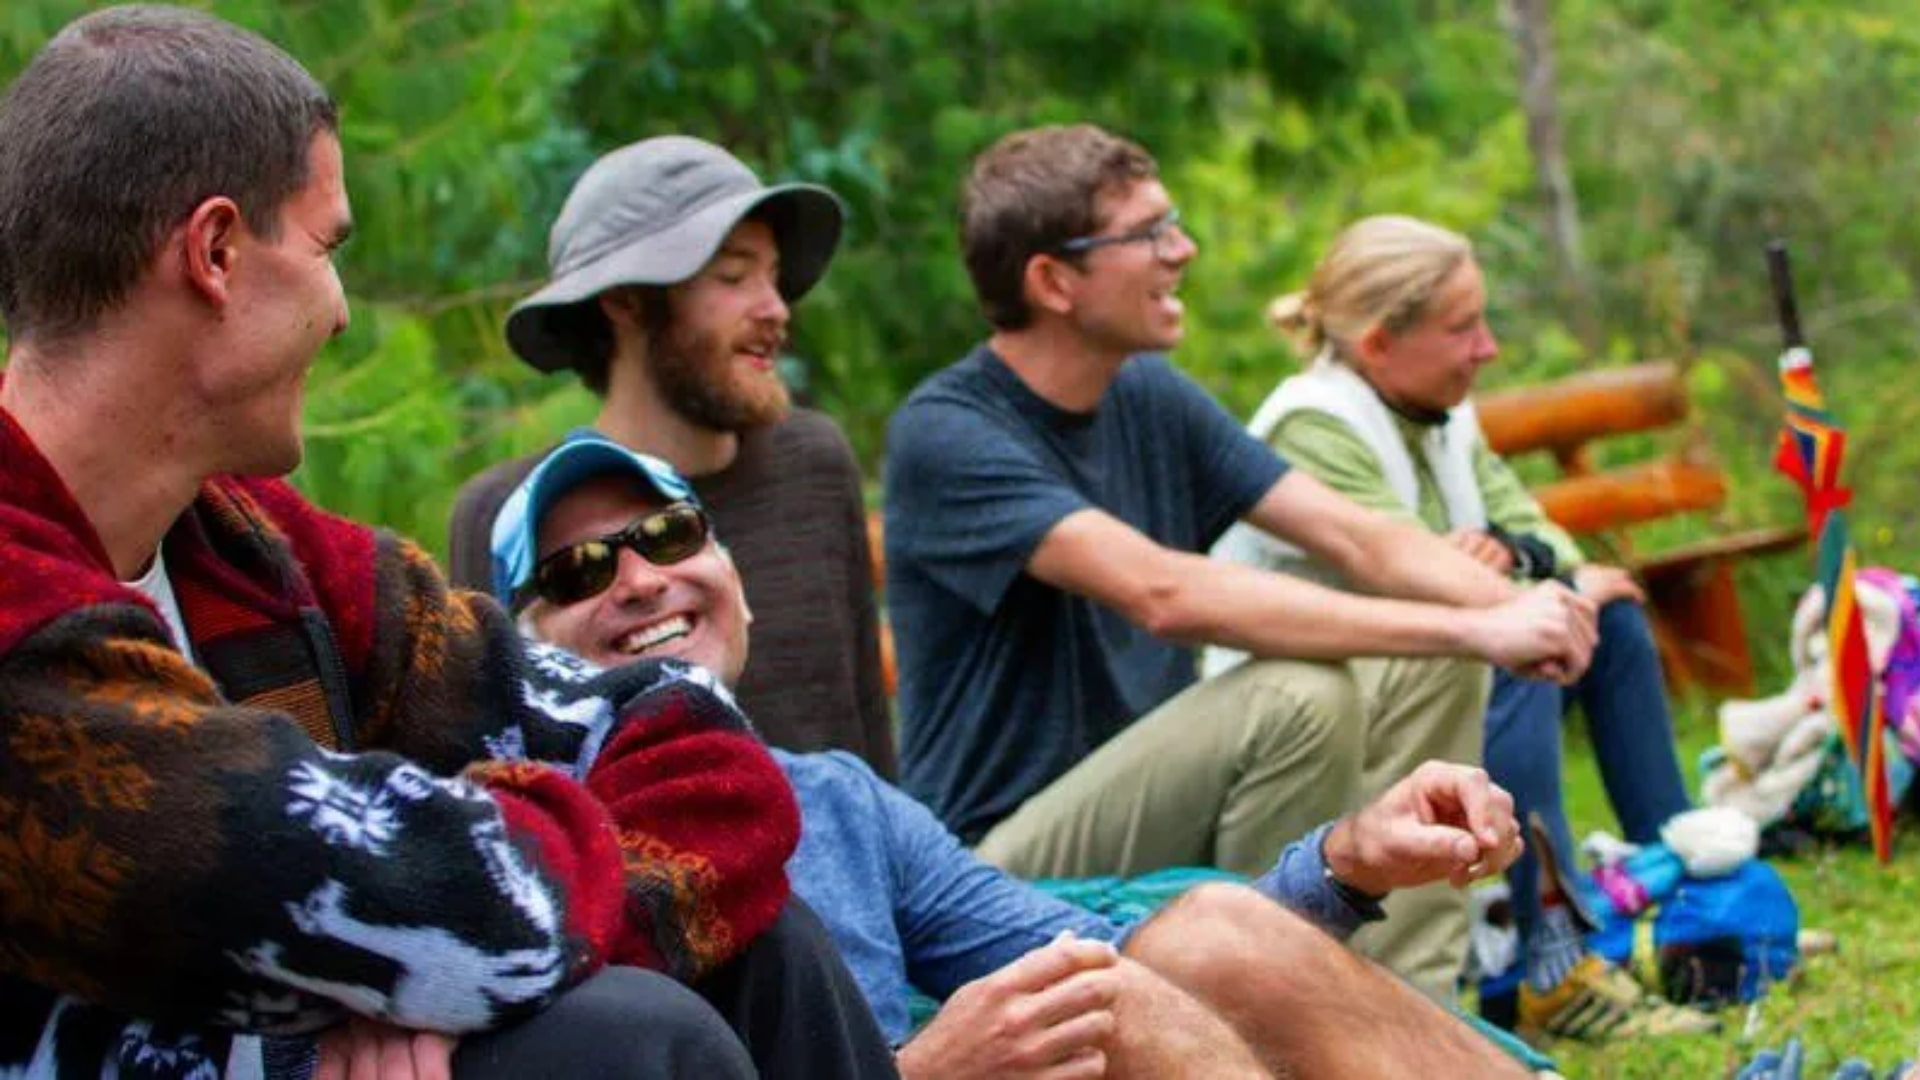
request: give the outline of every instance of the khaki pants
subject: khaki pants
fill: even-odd
[[[1366,660],[1343,664],[1285,660],[1254,661],[1194,685],[1114,737],[992,829],[975,849],[982,858],[1022,877],[1131,875],[1171,866],[1209,865],[1253,876],[1269,868],[1283,847],[1320,824],[1354,810],[1428,758],[1478,764],[1490,670],[1483,663],[1460,660]],[[1363,929],[1353,943],[1432,997],[1450,998],[1465,954],[1467,919],[1464,895],[1442,884],[1394,893],[1386,903],[1390,920]]]

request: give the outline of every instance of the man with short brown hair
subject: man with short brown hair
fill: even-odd
[[[1013,135],[996,148],[1001,152],[983,155],[969,175],[963,194],[963,258],[983,314],[992,326],[1013,331],[1031,326],[1034,314],[1024,287],[1025,264],[1035,252],[1023,220],[1041,219],[1066,236],[1092,235],[1100,227],[1096,205],[1085,192],[1122,188],[1137,182],[1157,181],[1158,165],[1143,148],[1088,124]],[[1046,154],[1025,153],[1023,148],[1044,137]]]
[[[1594,637],[1592,605],[1555,584],[1522,592],[1440,541],[1351,503],[1278,459],[1160,354],[1182,337],[1181,275],[1197,253],[1146,151],[1089,125],[1015,132],[980,154],[965,185],[961,246],[992,335],[966,358],[924,381],[890,421],[886,483],[888,606],[899,649],[904,786],[988,859],[1027,877],[1127,873],[1195,862],[1255,873],[1273,850],[1378,793],[1428,759],[1478,763],[1489,660],[1563,678],[1584,668]],[[1356,938],[1430,995],[1450,995],[1465,949],[1465,905],[1442,886],[1395,893],[1391,919]],[[1321,555],[1377,595],[1358,596],[1205,558],[1210,543],[1241,518]],[[1264,658],[1224,678],[1195,682],[1193,644],[1229,643]],[[1332,873],[1346,876],[1346,852],[1328,848]]]

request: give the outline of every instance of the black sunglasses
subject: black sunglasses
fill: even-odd
[[[534,569],[528,588],[530,593],[556,605],[567,606],[596,596],[611,585],[617,573],[620,549],[631,550],[650,563],[663,566],[678,563],[701,551],[710,535],[710,520],[701,508],[690,502],[678,502],[640,517],[620,531],[566,546],[541,559]]]

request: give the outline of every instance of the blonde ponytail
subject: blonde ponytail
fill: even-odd
[[[1304,357],[1311,356],[1318,352],[1323,342],[1323,334],[1318,319],[1317,311],[1307,292],[1303,290],[1278,297],[1267,307],[1266,316],[1269,324],[1285,338],[1298,354]]]

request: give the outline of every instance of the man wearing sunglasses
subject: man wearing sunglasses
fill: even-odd
[[[594,432],[672,463],[695,484],[709,512],[725,526],[738,567],[764,606],[754,664],[741,681],[739,695],[770,743],[795,749],[848,748],[889,776],[895,768],[891,718],[881,672],[877,617],[858,466],[840,429],[824,414],[793,406],[776,365],[787,337],[790,309],[823,275],[839,239],[844,212],[837,196],[806,183],[764,186],[747,167],[714,144],[673,135],[635,143],[600,158],[577,182],[551,232],[551,281],[515,307],[506,324],[506,339],[519,357],[541,371],[573,370],[603,402]],[[466,483],[457,499],[450,528],[450,575],[468,588],[488,587],[488,531],[504,499],[544,454],[498,464]]]
[[[1354,873],[1370,890],[1495,872],[1519,852],[1510,799],[1474,768],[1432,764],[1362,811],[1293,845],[1251,886],[1210,883],[1188,891],[1146,922],[1114,921],[1072,906],[981,863],[926,810],[849,754],[774,752],[800,797],[803,840],[788,868],[797,892],[822,914],[898,1053],[908,1079],[1002,1076],[1264,1076],[1263,1072],[1320,1077],[1411,1075],[1417,1066],[1440,1076],[1519,1076],[1514,1064],[1414,992],[1342,949],[1334,940],[1377,913],[1372,904],[1331,882],[1320,848],[1355,852]],[[667,465],[604,440],[582,437],[556,449],[504,503],[492,533],[493,587],[514,605],[527,634],[610,668],[662,656],[699,664],[730,684],[747,664],[749,613],[740,581],[690,488]],[[909,984],[944,999],[946,1005],[915,1035],[908,1016]],[[1369,1031],[1354,1036],[1352,1002],[1367,1002]]]
[[[1594,638],[1592,604],[1555,584],[1523,592],[1431,536],[1360,508],[1279,460],[1162,355],[1182,338],[1181,276],[1198,251],[1144,149],[1088,125],[1013,133],[977,158],[964,191],[961,248],[992,336],[964,359],[923,382],[890,421],[885,496],[889,611],[899,650],[903,785],[989,860],[1025,877],[1128,873],[1196,863],[1255,873],[1272,851],[1434,759],[1478,763],[1489,661],[1564,679],[1584,669]],[[1450,994],[1465,951],[1465,899],[1441,886],[1396,893],[1387,920],[1355,941],[1435,997]],[[1240,519],[1322,556],[1373,595],[1351,595],[1285,575],[1209,561],[1205,551],[1228,526]],[[1264,660],[1225,677],[1195,682],[1195,644],[1229,644]],[[1328,851],[1334,874],[1345,875],[1340,852]]]

